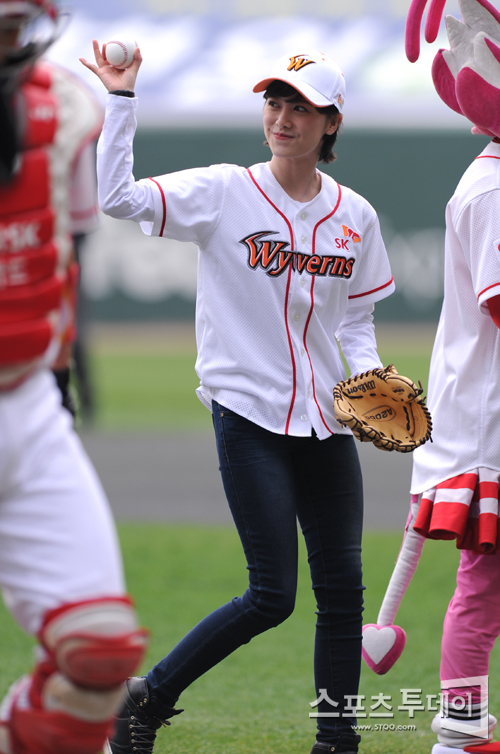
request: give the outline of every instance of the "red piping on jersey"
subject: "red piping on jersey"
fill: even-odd
[[[478,294],[477,299],[477,300],[485,293],[495,287],[500,285],[500,282],[491,285],[487,287]]]
[[[391,278],[387,283],[372,290],[359,294],[354,295],[347,297],[350,299],[354,299],[368,295],[369,295],[383,289],[387,287],[393,283],[393,276],[391,276]]]
[[[315,387],[314,370],[311,357],[306,343],[308,327],[314,308],[314,290],[315,278],[313,275],[311,285],[311,305],[304,331],[303,341],[305,349],[307,353],[311,370],[312,380],[313,397],[319,412],[322,422],[331,435],[333,432],[327,424],[325,420],[321,409],[317,399]],[[338,197],[337,202],[333,210],[316,224],[313,231],[312,244],[312,253],[315,254],[316,236],[317,230],[320,225],[335,214],[339,206],[341,199],[341,187],[338,183]]]
[[[292,268],[290,265],[288,275],[285,298],[284,313],[286,330],[292,365],[293,379],[292,396],[285,428],[285,435],[289,435],[289,428],[293,409],[296,397],[296,392],[297,388],[296,381],[296,365],[295,360],[288,322],[288,303],[291,280]],[[285,221],[289,230],[292,250],[294,247],[294,241],[293,230],[291,224],[287,218],[274,204],[267,196],[258,184],[253,175],[250,169],[247,170],[254,184],[263,196],[273,208]]]
[[[162,188],[160,184],[155,179],[150,177],[149,179],[155,183],[159,189],[162,200],[163,215],[161,227],[159,235],[160,237],[163,236],[163,232],[165,227],[166,221],[166,202],[164,193]]]

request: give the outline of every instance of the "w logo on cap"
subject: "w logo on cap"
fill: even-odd
[[[290,63],[287,70],[290,71],[298,71],[302,68],[309,64],[314,63],[315,61],[305,58],[302,56],[292,56],[290,59]]]

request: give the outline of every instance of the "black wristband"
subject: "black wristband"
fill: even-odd
[[[56,379],[57,384],[61,392],[64,393],[68,391],[70,382],[70,366],[55,370],[52,370]]]
[[[108,92],[113,95],[129,97],[130,98],[134,98],[135,96],[135,92],[128,90],[116,90]]]
[[[71,390],[71,371],[69,366],[61,369],[52,370],[56,380],[61,396],[61,401],[64,408],[68,410],[73,417],[76,417],[77,409],[76,403]]]

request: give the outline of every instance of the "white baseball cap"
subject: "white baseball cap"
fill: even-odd
[[[346,90],[344,76],[338,65],[330,58],[326,57],[323,53],[314,51],[306,54],[286,55],[278,60],[269,76],[257,83],[253,88],[253,92],[265,91],[274,80],[279,80],[289,84],[299,92],[308,101],[317,107],[326,107],[333,104],[342,112],[345,100],[345,94]]]

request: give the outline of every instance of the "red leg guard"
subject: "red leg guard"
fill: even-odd
[[[7,726],[10,738],[10,750],[4,754],[66,754],[100,754],[106,740],[113,728],[113,718],[94,722],[79,719],[58,710],[52,711],[32,708],[28,700],[30,679],[26,678],[18,682],[15,687]]]
[[[106,689],[116,686],[135,673],[143,657],[147,643],[147,631],[137,628],[135,612],[128,598],[111,598],[68,605],[47,614],[39,635],[41,642],[61,672],[80,686],[87,688]]]
[[[105,689],[114,687],[123,682],[127,677],[132,676],[142,660],[145,646],[145,634],[138,631],[119,637],[107,638],[101,637],[97,639],[91,635],[74,635],[69,639],[59,643],[56,653],[56,661],[62,672],[80,686],[95,689]]]
[[[125,679],[136,671],[142,659],[147,641],[147,632],[137,628],[135,611],[127,598],[111,598],[66,605],[46,615],[39,637],[46,654],[29,677],[22,678],[10,691],[0,711],[0,754],[99,754],[113,729],[114,717],[122,702]]]

